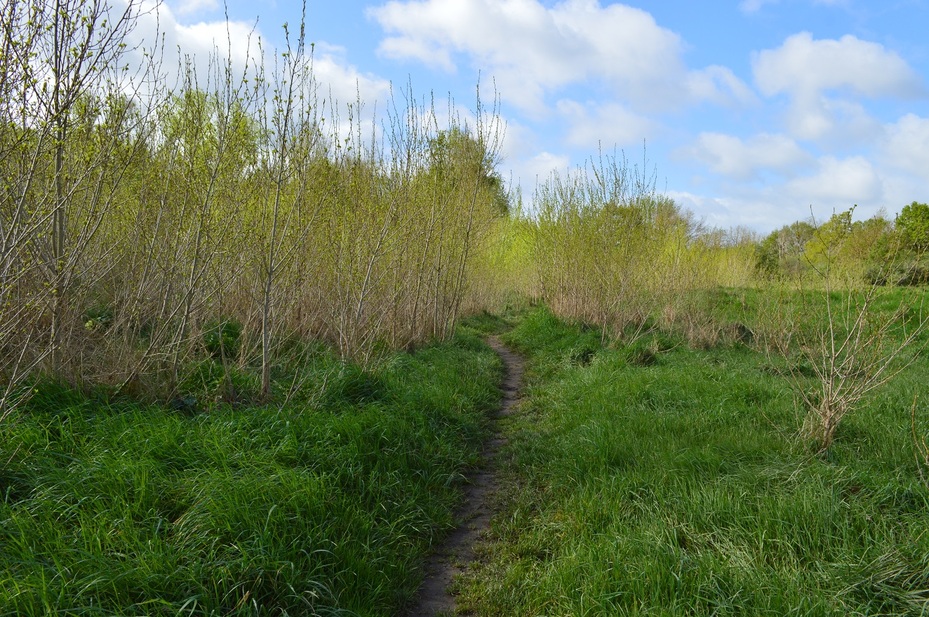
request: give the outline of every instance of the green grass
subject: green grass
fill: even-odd
[[[803,418],[792,396],[763,356],[739,343],[696,352],[671,336],[653,332],[630,347],[601,348],[597,331],[565,325],[543,310],[528,314],[505,339],[529,356],[528,394],[517,417],[509,425],[505,483],[490,542],[482,551],[480,562],[461,585],[463,607],[483,615],[929,615],[929,492],[921,480],[912,445],[909,410],[914,396],[929,384],[929,366],[915,365],[843,422],[828,456],[815,456],[797,435]]]
[[[215,387],[203,379],[196,409],[173,410],[165,407],[102,401],[47,384],[40,385],[26,408],[0,426],[0,615],[295,615],[328,614],[395,615],[408,602],[422,578],[421,564],[431,545],[450,527],[465,471],[476,462],[486,430],[486,412],[498,404],[499,359],[473,335],[461,335],[452,342],[386,358],[373,371],[342,365],[321,349],[305,359],[305,373],[288,405],[260,407],[203,402],[203,389]],[[290,382],[281,374],[277,389],[287,391]],[[213,374],[199,366],[193,374]]]

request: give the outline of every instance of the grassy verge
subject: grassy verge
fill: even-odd
[[[474,335],[462,335],[450,344],[427,347],[411,355],[395,354],[370,373],[342,365],[322,350],[307,360],[302,381],[311,385],[312,396],[297,396],[287,406],[247,407],[219,404],[200,411],[101,402],[51,386],[41,386],[25,410],[0,426],[0,615],[279,615],[330,614],[395,615],[410,598],[422,577],[418,568],[431,543],[450,526],[464,470],[475,463],[485,431],[486,412],[498,402],[499,360]]]
[[[929,492],[921,481],[912,445],[909,410],[914,396],[929,382],[929,367],[914,365],[842,425],[828,457],[815,456],[797,435],[803,416],[767,359],[739,343],[696,352],[670,336],[652,333],[629,347],[605,350],[596,331],[564,325],[544,310],[530,313],[506,338],[529,357],[528,392],[522,411],[507,429],[510,440],[501,508],[481,561],[461,586],[463,606],[481,615],[929,615]]]

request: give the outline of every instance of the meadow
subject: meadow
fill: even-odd
[[[929,609],[929,548],[925,531],[929,521],[926,461],[914,439],[914,429],[925,436],[929,422],[922,402],[913,426],[910,412],[929,379],[924,359],[912,365],[841,424],[829,452],[823,453],[802,437],[805,411],[783,379],[777,361],[743,343],[731,342],[704,349],[690,348],[681,336],[655,330],[632,344],[602,345],[597,329],[564,323],[544,308],[529,313],[504,339],[529,357],[527,392],[521,411],[504,430],[509,440],[497,515],[480,558],[460,586],[464,607],[480,615],[922,615]]]
[[[182,58],[179,83],[166,86],[165,49],[125,44],[147,3],[11,0],[2,11],[0,88],[0,615],[396,615],[412,603],[429,553],[452,527],[467,475],[481,466],[504,367],[480,337],[494,333],[527,357],[529,370],[520,412],[505,422],[497,512],[480,559],[457,585],[461,606],[480,615],[928,614],[929,412],[925,409],[929,206],[914,201],[893,218],[854,219],[855,207],[769,232],[712,229],[657,190],[658,171],[617,152],[594,155],[581,167],[540,180],[531,200],[510,189],[499,173],[503,123],[496,100],[464,109],[398,89],[380,117],[367,114],[364,100],[348,104],[323,98],[301,32],[281,50],[257,50],[242,75],[217,50],[205,76]]]
[[[473,335],[462,334],[447,343],[387,357],[375,369],[363,370],[322,348],[310,356],[300,377],[313,386],[291,398],[287,405],[220,405],[184,410],[123,400],[105,400],[49,383],[41,384],[19,416],[1,426],[3,465],[0,481],[0,615],[393,615],[408,602],[422,577],[421,563],[432,545],[453,526],[453,514],[467,470],[475,466],[486,432],[486,414],[498,403],[499,359]]]

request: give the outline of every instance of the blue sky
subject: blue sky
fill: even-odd
[[[631,161],[642,161],[645,143],[649,162],[657,168],[659,188],[710,225],[726,228],[740,225],[764,232],[813,214],[821,219],[857,204],[856,218],[868,218],[883,209],[890,218],[911,201],[929,202],[929,36],[929,0],[737,0],[704,2],[665,0],[610,2],[603,0],[307,0],[307,39],[315,44],[316,77],[337,96],[352,100],[357,90],[369,105],[388,96],[390,82],[401,87],[409,82],[418,95],[452,96],[459,107],[470,108],[479,79],[486,100],[494,82],[506,127],[501,174],[521,184],[529,197],[537,178],[581,164],[599,150],[622,149]],[[167,0],[161,16],[168,43],[202,55],[212,47],[211,36],[226,38],[223,4],[216,0]],[[300,2],[228,0],[235,55],[245,53],[236,45],[255,27],[267,46],[282,45],[282,23],[295,30],[300,20]]]

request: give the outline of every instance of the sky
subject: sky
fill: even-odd
[[[505,129],[499,172],[531,201],[532,189],[553,171],[564,173],[601,152],[616,152],[638,166],[655,170],[658,188],[709,226],[722,228],[745,227],[763,233],[812,215],[819,221],[855,206],[856,220],[882,213],[890,219],[911,201],[929,202],[929,36],[929,0],[628,0],[306,0],[307,41],[314,45],[314,69],[322,88],[348,101],[360,95],[368,109],[383,105],[393,86],[442,100],[452,97],[457,107],[473,110],[478,84],[485,106],[497,96]],[[168,45],[206,57],[217,37],[237,62],[244,62],[248,41],[260,36],[265,47],[283,47],[285,22],[293,35],[300,25],[302,2],[285,0],[166,0],[158,17]]]

